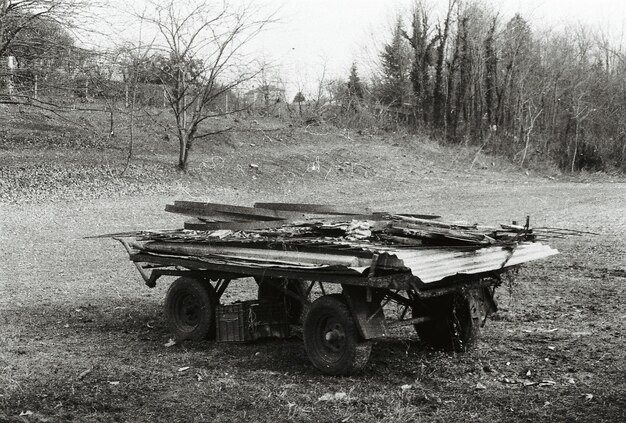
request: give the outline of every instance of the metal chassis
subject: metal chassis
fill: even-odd
[[[232,279],[254,277],[257,281],[265,278],[296,279],[310,282],[305,297],[286,289],[286,283],[276,287],[287,295],[296,299],[307,307],[311,304],[308,296],[315,284],[319,283],[324,293],[323,283],[332,283],[341,285],[349,307],[356,322],[361,335],[365,340],[385,337],[387,329],[391,327],[419,324],[431,320],[430,316],[404,319],[408,310],[427,299],[469,289],[496,287],[501,284],[501,274],[504,270],[475,275],[458,275],[427,286],[418,278],[408,273],[400,273],[376,275],[375,259],[367,276],[304,270],[290,270],[275,268],[262,268],[229,263],[219,264],[204,261],[199,258],[168,256],[143,252],[136,253],[123,238],[114,238],[122,243],[147,286],[151,288],[156,286],[157,280],[163,276],[188,276],[214,283],[218,301]],[[390,301],[403,305],[405,310],[396,322],[386,323],[383,308]],[[487,299],[487,308],[495,309],[491,291]],[[401,292],[407,293],[404,297]]]

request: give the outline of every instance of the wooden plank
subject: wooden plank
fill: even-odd
[[[314,222],[349,222],[352,220],[362,220],[377,221],[382,217],[377,214],[343,214],[313,213],[297,211],[275,210],[224,205],[208,203],[200,203],[176,201],[174,205],[166,205],[165,211],[189,216],[205,220],[210,220],[220,222],[241,222],[282,220],[300,223],[305,221]]]
[[[476,229],[477,225],[473,224],[471,225],[467,225],[447,223],[434,221],[429,219],[425,219],[403,215],[397,214],[393,214],[388,217],[393,220],[398,220],[409,223],[418,224],[437,227],[448,229]]]
[[[207,208],[192,206],[171,205],[167,204],[165,208],[165,212],[180,214],[203,219],[228,222],[239,221],[245,222],[248,221],[259,221],[284,220],[284,217],[268,216],[263,216],[239,213],[234,213],[224,212]]]
[[[278,211],[293,211],[314,214],[324,214],[347,215],[365,215],[369,214],[369,210],[366,208],[344,207],[333,205],[299,203],[263,203],[259,202],[254,204],[254,208],[277,210]]]
[[[385,234],[381,234],[377,236],[379,236],[381,240],[392,242],[392,243],[410,246],[422,246],[423,244],[420,239],[410,238]]]
[[[478,234],[465,233],[460,231],[446,230],[436,230],[420,227],[415,227],[413,228],[406,228],[402,229],[404,235],[421,238],[436,239],[446,239],[472,243],[484,245],[488,245],[492,243],[491,239],[484,235]],[[393,229],[398,229],[394,227]]]
[[[216,212],[243,216],[256,217],[260,220],[263,218],[267,220],[275,219],[276,220],[288,218],[303,218],[303,213],[291,211],[280,211],[268,209],[212,203],[208,203],[187,201],[175,201],[174,204],[177,208],[204,214],[209,215]]]
[[[432,220],[441,218],[443,216],[437,215],[423,214],[403,213],[396,213],[396,215],[404,216],[412,218],[415,218],[427,220]]]
[[[229,229],[235,231],[240,231],[261,229],[279,228],[289,223],[283,220],[263,221],[237,222],[208,222],[198,219],[184,221],[184,229],[204,231],[222,229]]]

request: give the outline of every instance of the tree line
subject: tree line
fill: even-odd
[[[374,76],[364,81],[354,63],[346,80],[322,80],[314,102],[307,102],[300,91],[294,100],[302,117],[304,104],[316,113],[332,112],[338,125],[387,126],[390,122],[425,131],[448,143],[468,145],[507,156],[524,165],[535,159],[550,160],[566,171],[626,169],[626,67],[624,50],[612,43],[608,36],[580,26],[558,31],[537,30],[520,14],[507,19],[477,2],[449,0],[442,16],[436,15],[418,2],[410,14],[399,15],[379,53]],[[173,0],[155,0],[143,14],[134,18],[160,36],[149,43],[123,44],[108,50],[85,49],[76,45],[74,27],[78,11],[87,10],[87,0],[0,0],[0,103],[23,102],[56,109],[63,98],[101,97],[113,115],[113,101],[122,100],[131,116],[143,105],[159,105],[170,110],[175,119],[171,131],[180,144],[179,168],[186,169],[189,152],[195,140],[210,137],[209,118],[243,110],[232,90],[264,76],[264,68],[240,60],[242,47],[274,20],[272,15],[261,16],[252,8],[232,9],[219,0],[191,0],[183,6]],[[16,58],[10,70],[7,57]],[[48,99],[37,98],[48,93]]]
[[[508,154],[523,165],[534,156],[555,161],[561,168],[573,171],[582,169],[601,170],[616,168],[626,171],[626,67],[624,51],[614,45],[606,35],[595,33],[582,26],[559,31],[539,31],[534,29],[524,17],[516,15],[506,21],[498,14],[480,4],[450,0],[444,16],[438,19],[418,2],[410,16],[399,16],[380,53],[379,71],[367,85],[367,102],[382,103],[392,110],[410,110],[413,125],[428,130],[450,143],[475,144],[491,151]],[[355,68],[349,78],[354,79]]]

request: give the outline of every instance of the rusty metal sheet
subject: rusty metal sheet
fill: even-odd
[[[425,283],[436,282],[448,277],[460,274],[477,274],[493,271],[558,254],[557,250],[540,243],[522,243],[516,246],[504,247],[499,246],[472,249],[466,248],[448,249],[438,248],[405,249],[399,250],[384,246],[369,245],[370,250],[395,260],[386,259],[387,267],[410,270],[411,274]],[[351,255],[334,255],[330,253],[314,253],[233,247],[164,243],[147,243],[142,249],[158,253],[211,258],[216,262],[248,265],[256,267],[300,270],[305,269],[313,269],[322,270],[326,268],[338,266],[361,273],[369,267],[371,260]],[[363,243],[353,243],[357,245],[364,247]]]
[[[548,257],[558,254],[557,250],[541,243],[521,243],[515,246],[507,247],[488,247],[471,250],[465,249],[408,249],[388,253],[396,255],[410,271],[424,283],[432,283],[457,274],[477,274],[497,270],[531,261]]]
[[[173,243],[156,241],[146,243],[143,247],[146,251],[168,254],[203,257],[216,257],[225,260],[237,261],[242,259],[262,263],[270,263],[283,266],[303,267],[320,266],[326,267],[331,266],[344,266],[350,268],[366,268],[370,266],[372,260],[349,255],[334,255],[330,253],[314,253],[298,251],[291,251],[264,249],[189,243]]]

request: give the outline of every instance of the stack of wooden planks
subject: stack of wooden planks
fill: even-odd
[[[448,223],[438,220],[439,216],[422,214],[404,213],[373,212],[365,208],[341,207],[329,205],[290,203],[257,203],[252,207],[247,207],[223,204],[186,201],[176,201],[166,206],[166,211],[187,216],[193,218],[184,222],[184,228],[188,231],[189,239],[202,233],[210,238],[241,242],[251,236],[268,240],[279,238],[298,239],[301,243],[308,239],[330,238],[351,241],[362,240],[387,245],[416,247],[421,245],[430,246],[477,246],[500,245],[534,240],[534,234],[528,223],[524,226],[512,225],[503,225],[497,228],[455,223]]]

